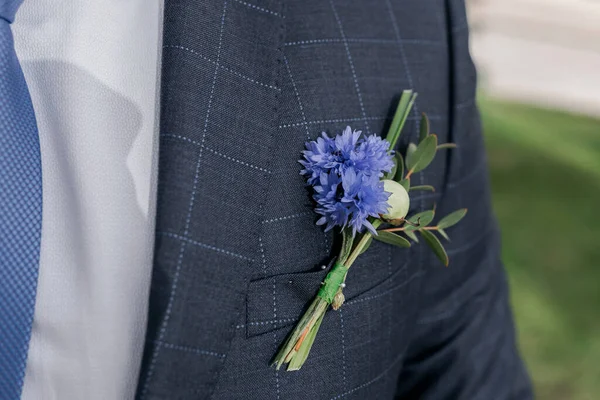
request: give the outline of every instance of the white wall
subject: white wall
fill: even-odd
[[[600,115],[600,2],[593,0],[470,0],[469,5],[469,15],[472,28],[471,51],[480,72],[480,87],[493,96],[519,100],[545,106],[555,107],[588,114]]]

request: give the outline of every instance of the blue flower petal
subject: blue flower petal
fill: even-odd
[[[300,172],[314,189],[313,197],[317,204],[316,212],[322,216],[317,222],[318,225],[326,225],[325,232],[335,227],[351,227],[354,233],[367,229],[374,233],[374,228],[366,219],[370,216],[375,217],[386,212],[389,194],[383,190],[383,184],[380,180],[384,172],[389,172],[393,167],[393,160],[389,152],[389,143],[375,134],[361,139],[361,131],[353,131],[349,126],[342,133],[333,138],[324,133],[314,141],[306,143],[306,150],[302,151],[303,159],[299,162],[304,168]]]

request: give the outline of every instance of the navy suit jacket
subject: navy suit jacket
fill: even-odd
[[[492,215],[485,154],[475,99],[477,77],[468,51],[468,30],[464,0],[165,0],[158,198],[155,255],[146,346],[138,393],[139,400],[178,399],[411,399],[523,400],[532,398],[528,377],[517,352],[504,272],[500,260],[497,224]],[[350,270],[345,291],[347,300],[341,310],[327,313],[308,361],[300,371],[290,373],[269,368],[269,361],[317,290],[325,272],[318,267],[331,258],[333,237],[315,225],[316,217],[297,162],[305,142],[324,131],[335,134],[348,125],[363,132],[385,134],[402,89],[413,89],[420,94],[398,145],[400,149],[417,140],[420,112],[426,112],[441,142],[457,142],[458,150],[439,152],[430,168],[414,176],[413,183],[435,185],[436,193],[411,192],[411,213],[436,206],[440,216],[462,207],[470,209],[466,219],[448,231],[454,240],[447,246],[451,265],[445,269],[423,243],[406,250],[375,242]]]

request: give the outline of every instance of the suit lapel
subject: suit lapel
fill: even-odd
[[[232,0],[218,1],[166,0],[165,9],[162,66],[160,144],[155,252],[146,343],[137,396],[142,399],[187,398],[205,398],[210,396],[229,350],[231,340],[243,306],[247,283],[253,269],[260,268],[260,229],[270,172],[270,158],[276,130],[283,27],[279,0],[264,0],[259,7]]]

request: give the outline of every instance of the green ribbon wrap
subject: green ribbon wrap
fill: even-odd
[[[336,263],[326,277],[323,285],[318,292],[317,296],[321,298],[329,304],[331,304],[340,286],[344,281],[349,268],[340,263]]]

